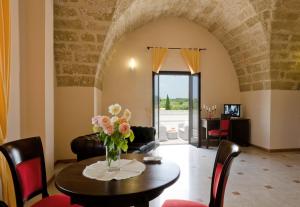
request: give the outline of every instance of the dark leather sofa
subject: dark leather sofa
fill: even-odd
[[[105,155],[105,146],[98,140],[96,132],[92,134],[86,135],[78,137],[72,140],[71,145],[72,152],[77,155],[77,161],[97,156]],[[155,141],[155,136],[156,132],[155,128],[151,127],[132,126],[131,128],[135,136],[134,142],[128,142],[128,153],[146,153],[156,148],[158,144]]]

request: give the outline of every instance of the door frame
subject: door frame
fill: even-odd
[[[193,74],[190,74],[189,79],[189,124],[191,125],[189,128],[189,144],[190,144],[198,148],[202,146],[202,140],[201,131],[202,131],[201,124],[201,88],[202,90],[201,83],[201,73],[197,73]],[[198,92],[198,98],[199,102],[198,103],[198,115],[199,119],[198,122],[198,141],[196,145],[190,142],[193,135],[193,116],[192,118],[193,110],[193,82],[192,78],[197,74],[199,83],[198,84],[199,87]]]
[[[192,88],[191,83],[191,77],[195,74],[192,74],[188,71],[161,71],[158,73],[152,72],[152,124],[154,128],[155,126],[155,101],[154,92],[155,88],[154,79],[155,75],[187,75],[189,78],[189,103],[192,96],[191,95],[191,91],[190,89]],[[198,145],[195,147],[200,147],[201,145],[201,73],[197,73],[199,74],[199,88],[198,93],[199,99],[199,123],[198,121],[199,126]],[[190,141],[191,138],[189,137],[191,136],[190,131],[191,131],[190,128],[191,127],[193,126],[189,126],[189,135],[188,140],[189,144],[191,144]],[[191,118],[190,111],[190,102],[189,105],[189,124],[193,122],[190,121]],[[157,130],[158,138],[158,142],[159,140],[159,125]],[[159,101],[160,103],[160,99],[159,88],[158,89],[158,95]],[[158,113],[158,124],[159,122],[159,111]],[[159,87],[159,76],[158,78],[158,87]],[[159,104],[158,102],[158,106],[159,108]]]

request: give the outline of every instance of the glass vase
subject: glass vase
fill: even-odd
[[[106,156],[107,170],[108,172],[112,172],[119,171],[120,169],[120,160],[121,150],[119,149],[110,149],[110,148],[106,146]]]

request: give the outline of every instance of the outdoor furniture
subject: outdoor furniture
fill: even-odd
[[[146,169],[141,175],[127,179],[119,180],[113,180],[105,182],[87,178],[82,173],[85,167],[100,160],[105,160],[105,156],[87,159],[73,164],[60,171],[55,179],[55,184],[58,190],[65,193],[71,197],[71,202],[85,206],[126,207],[124,206],[149,207],[149,201],[160,195],[164,190],[166,188],[176,182],[179,177],[180,170],[177,164],[164,160],[160,163],[156,164],[146,164]],[[120,158],[135,159],[142,162],[144,156],[141,154],[122,154]]]
[[[214,165],[211,182],[210,199],[209,205],[205,205],[197,202],[185,200],[177,200],[177,199],[165,201],[162,207],[219,207],[223,207],[224,196],[230,170],[233,159],[239,155],[241,151],[237,145],[227,140],[223,140],[220,144],[217,153]]]
[[[187,123],[179,123],[178,126],[178,137],[184,140],[188,140],[188,136],[189,132],[187,131],[189,131],[189,127]]]
[[[166,126],[161,125],[160,127],[159,125],[159,141],[167,141],[168,139],[167,134],[167,130]]]
[[[63,207],[81,207],[77,205],[71,205],[70,199],[68,196],[61,194],[51,195],[49,196],[47,189],[46,170],[43,150],[42,143],[40,137],[31,137],[33,138],[22,139],[4,144],[0,146],[0,150],[3,154],[8,162],[12,177],[13,181],[17,207],[22,207],[26,204],[24,203],[37,195],[42,194],[42,199],[36,202],[32,207],[52,207],[56,206]]]
[[[77,155],[77,161],[81,161],[81,160],[97,156],[105,155],[106,152],[105,147],[97,137],[96,133],[91,134],[78,137],[72,140],[71,145],[72,152]],[[156,148],[158,144],[155,141],[155,135],[156,131],[155,128],[151,127],[132,126],[131,128],[135,136],[135,138],[133,142],[128,141],[128,152],[141,153],[146,153]]]
[[[178,138],[178,134],[176,130],[177,129],[171,129],[167,131],[167,135],[168,139],[177,139]]]

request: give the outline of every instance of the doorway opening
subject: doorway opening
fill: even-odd
[[[191,75],[189,72],[161,72],[158,74],[153,73],[153,124],[156,129],[156,139],[162,144],[191,144],[199,146],[199,122],[200,112],[199,108],[200,104],[200,74]]]

